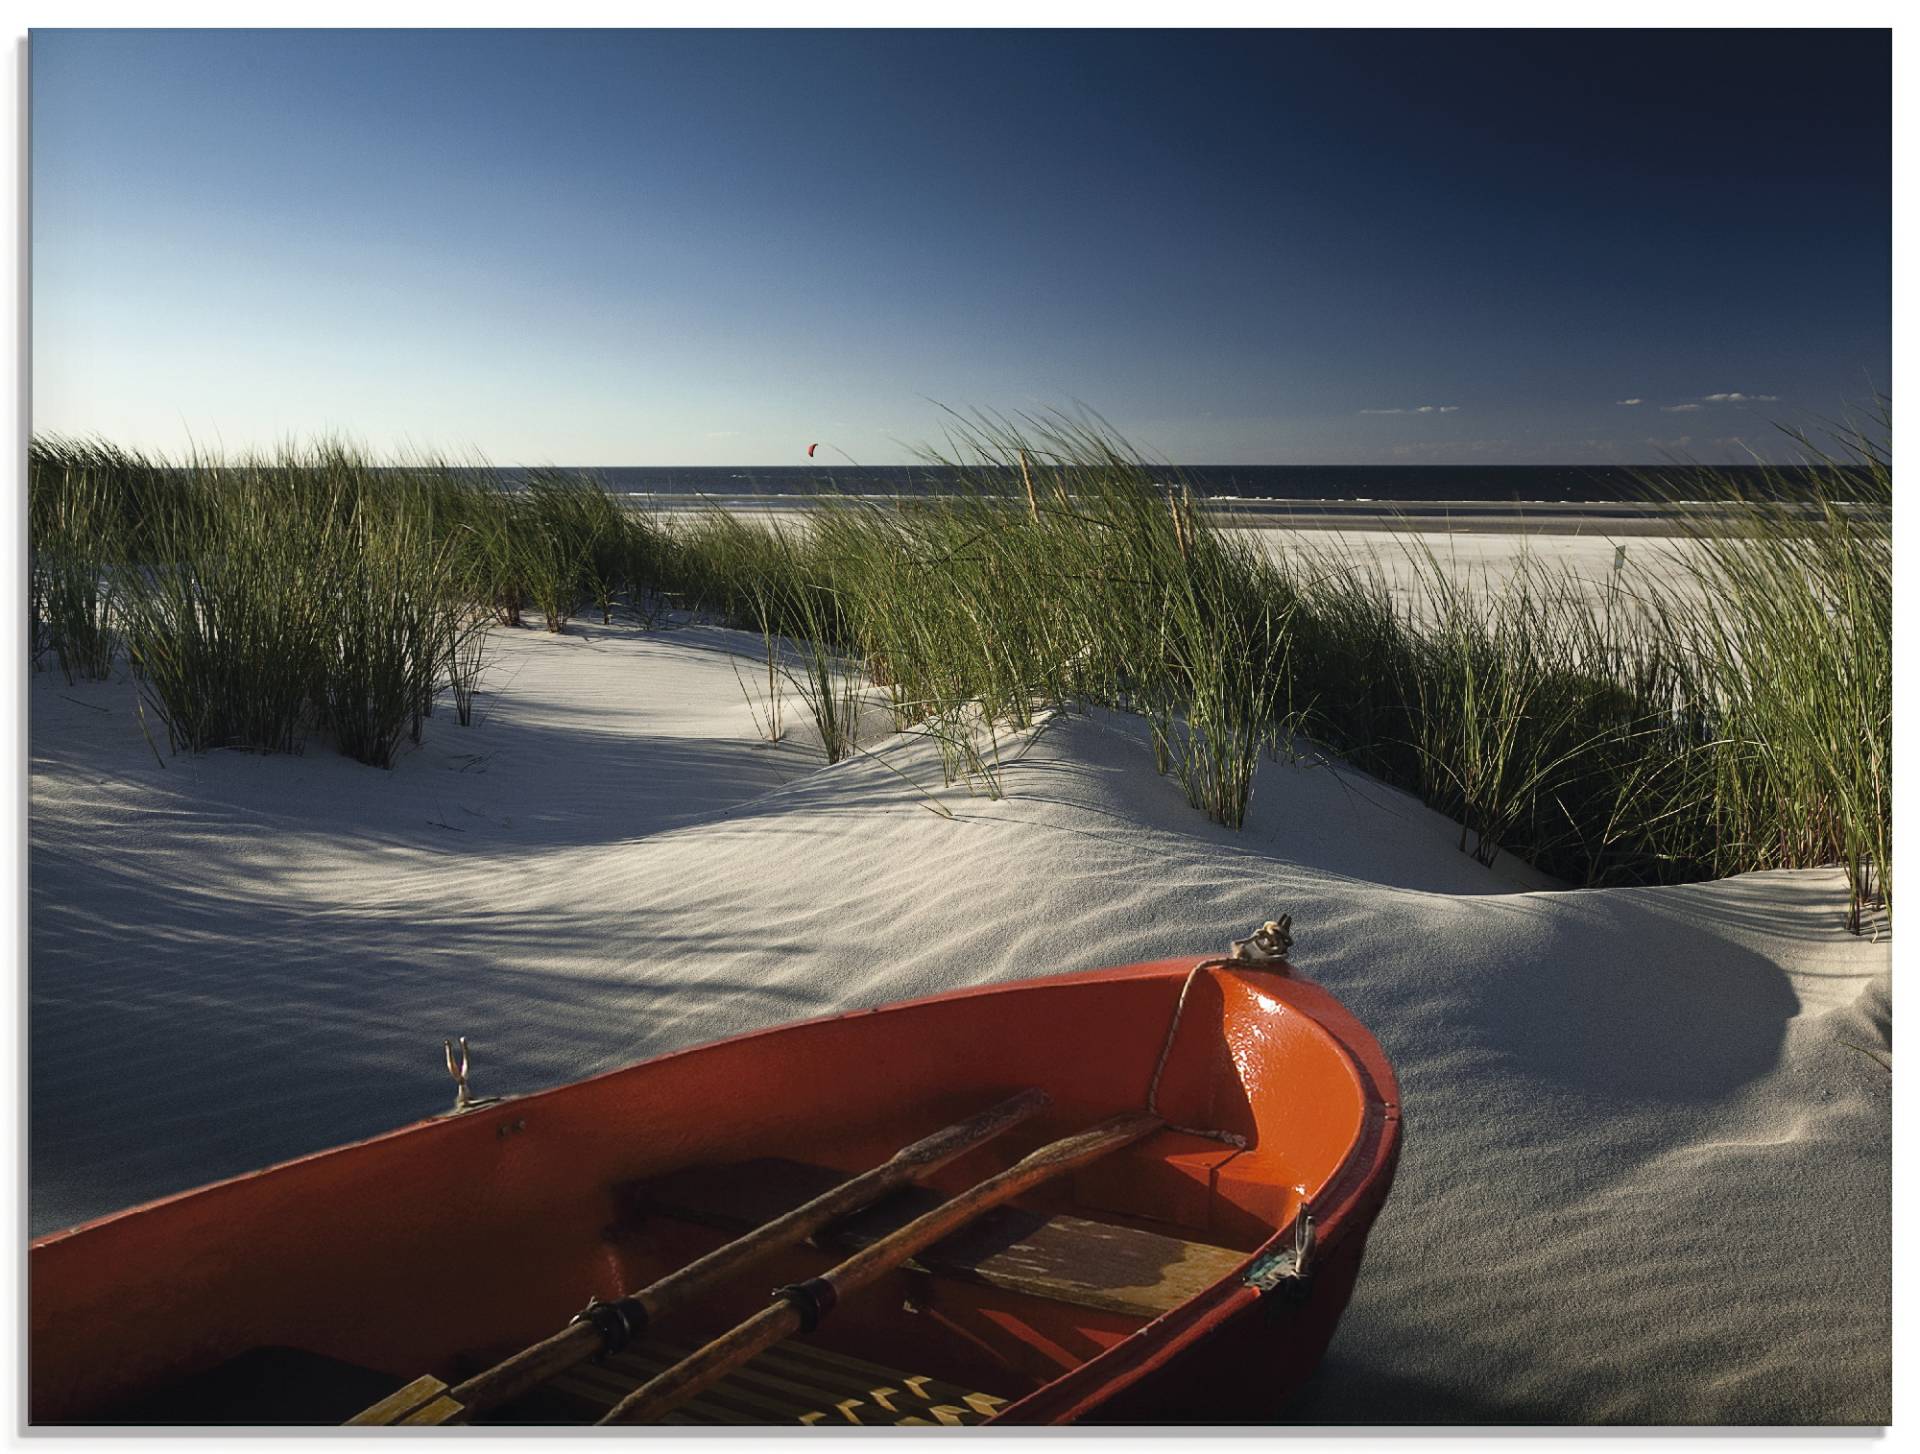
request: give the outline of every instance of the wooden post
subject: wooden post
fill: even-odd
[[[841,1301],[984,1212],[1049,1179],[1075,1169],[1163,1128],[1163,1122],[1153,1114],[1129,1113],[1039,1149],[1009,1169],[973,1187],[855,1254],[821,1277],[781,1291],[781,1299],[638,1388],[600,1420],[601,1424],[650,1423],[699,1393],[754,1356],[795,1333],[810,1330]]]
[[[465,1423],[473,1413],[505,1403],[569,1368],[642,1333],[720,1283],[906,1185],[920,1183],[961,1156],[1046,1108],[1051,1099],[1040,1089],[1029,1089],[967,1120],[949,1126],[898,1151],[889,1160],[623,1298],[592,1310],[598,1321],[577,1321],[452,1389],[425,1390],[399,1413],[414,1415],[412,1422]],[[399,1423],[399,1417],[372,1417],[392,1404],[397,1394],[350,1420],[354,1423]],[[439,1416],[425,1420],[417,1417],[422,1405],[429,1405]]]

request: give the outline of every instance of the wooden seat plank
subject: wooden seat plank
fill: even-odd
[[[347,1425],[391,1425],[435,1402],[448,1390],[449,1385],[433,1376],[422,1376],[360,1413],[345,1421]]]
[[[1162,1316],[1236,1270],[1247,1259],[1244,1252],[1108,1223],[1001,1207],[917,1255],[907,1266],[933,1275],[954,1277],[1014,1292],[1146,1319]],[[690,1169],[621,1189],[627,1215],[670,1217],[735,1233],[776,1217],[845,1179],[845,1173],[796,1161],[770,1158]],[[821,1248],[840,1253],[868,1246],[943,1200],[926,1188],[913,1188],[894,1195],[815,1238]]]

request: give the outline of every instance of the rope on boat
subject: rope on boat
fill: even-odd
[[[1182,986],[1164,1044],[1150,1082],[1146,1105],[1148,1113],[1158,1116],[1157,1098],[1161,1080],[1172,1050],[1189,992],[1198,975],[1204,970],[1238,962],[1269,962],[1283,960],[1292,943],[1291,915],[1282,915],[1278,921],[1268,920],[1246,938],[1232,941],[1228,957],[1202,960],[1190,970]],[[1166,1121],[1167,1128],[1181,1133],[1218,1141],[1240,1150],[1246,1150],[1249,1144],[1245,1137],[1226,1131],[1189,1127]]]

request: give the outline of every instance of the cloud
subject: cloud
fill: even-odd
[[[1766,394],[1749,394],[1735,391],[1714,393],[1702,396],[1696,401],[1660,406],[1663,412],[1675,413],[1696,411],[1710,404],[1742,404],[1752,402],[1777,402],[1778,396]],[[1618,405],[1627,406],[1639,405],[1645,402],[1641,396],[1616,400]]]
[[[1424,405],[1411,408],[1372,408],[1362,409],[1357,412],[1364,415],[1441,414],[1457,412],[1460,406],[1444,406]]]

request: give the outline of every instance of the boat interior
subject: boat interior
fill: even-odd
[[[1336,1174],[1360,1134],[1365,1087],[1342,1045],[1258,969],[1179,965],[1029,982],[766,1031],[452,1116],[203,1189],[37,1242],[32,1255],[34,1422],[159,1426],[336,1424],[364,1414],[423,1377],[453,1386],[561,1328],[587,1302],[633,1291],[886,1159],[903,1146],[1030,1086],[1048,1092],[1047,1109],[910,1186],[776,1255],[620,1352],[576,1365],[527,1394],[471,1418],[474,1424],[589,1424],[679,1358],[767,1306],[771,1289],[811,1278],[1042,1146],[1153,1099],[1166,1128],[984,1213],[840,1304],[816,1330],[766,1351],[664,1417],[667,1424],[973,1424],[993,1415],[1245,1270],[1248,1259]]]

